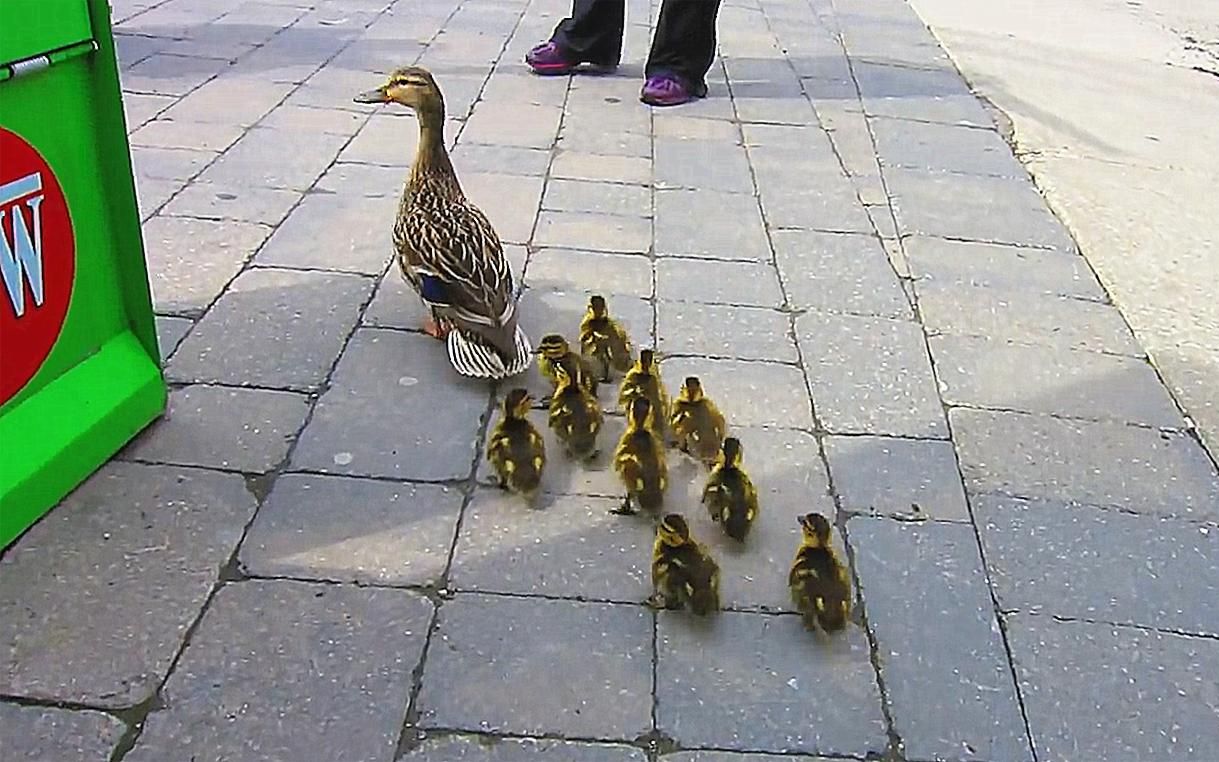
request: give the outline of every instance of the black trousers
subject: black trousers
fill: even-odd
[[[680,76],[693,91],[705,92],[705,76],[714,60],[716,43],[716,21],[720,0],[663,0],[644,74],[649,77],[662,73],[671,73]],[[573,0],[572,15],[556,27],[552,40],[571,52],[581,61],[602,65],[617,65],[620,59],[625,20],[625,0]]]

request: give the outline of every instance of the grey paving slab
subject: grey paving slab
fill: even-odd
[[[490,173],[465,173],[459,178],[468,199],[481,209],[491,222],[503,243],[524,244],[528,242],[533,231],[543,190],[544,182],[542,178]]]
[[[137,93],[124,91],[122,95],[125,116],[129,133],[134,131],[144,124],[153,119],[176,101],[175,96]]]
[[[947,437],[948,431],[921,329],[916,323],[877,318],[810,312],[796,319],[796,331],[810,382],[817,414],[823,425],[832,433],[863,433],[913,437]]]
[[[218,125],[174,118],[172,108],[162,116],[145,124],[131,134],[130,142],[133,147],[143,147],[167,149],[187,149],[199,153],[224,151],[243,134],[244,129],[237,125]],[[133,150],[133,159],[145,164],[150,155],[142,151]],[[180,174],[173,179],[186,178]],[[203,167],[196,166],[195,172]]]
[[[689,188],[706,191],[752,194],[754,189],[750,168],[744,149],[733,144],[713,143],[658,137],[654,139],[654,181],[657,187],[674,188]]]
[[[489,146],[460,141],[450,154],[452,162],[460,177],[467,173],[476,172],[531,176],[544,176],[551,162],[551,152],[547,150],[504,146]]]
[[[135,144],[131,149],[133,170],[138,177],[157,180],[185,180],[197,174],[219,156],[218,151],[204,150],[170,147],[143,147]]]
[[[675,390],[686,376],[699,376],[707,393],[715,400],[731,426],[776,426],[811,430],[813,426],[812,413],[803,374],[799,368],[791,365],[722,359],[686,358],[672,358],[661,363],[661,370],[668,385]]]
[[[757,201],[753,196],[700,190],[661,190],[655,194],[655,251],[660,256],[688,255],[725,259],[768,262],[771,255]]]
[[[156,53],[133,65],[122,72],[121,80],[124,91],[135,93],[182,96],[198,87],[229,66],[229,61],[210,58],[187,57],[160,53]]]
[[[912,312],[883,246],[875,236],[841,234],[806,231],[774,231],[772,237],[776,260],[791,307],[798,309],[814,309],[901,318],[912,318]]]
[[[364,327],[356,331],[333,374],[330,387],[318,401],[312,418],[302,433],[292,459],[292,467],[341,474],[429,480],[461,479],[468,476],[474,459],[480,421],[488,402],[489,386],[457,376],[449,364],[443,344],[427,336]]]
[[[157,216],[144,223],[143,230],[146,258],[155,307],[159,313],[197,315],[206,309],[271,233],[270,228],[248,223],[225,222]]]
[[[418,702],[420,726],[525,734],[550,733],[586,738],[631,739],[651,729],[650,710],[652,617],[644,607],[553,600],[493,597],[463,593],[442,606],[424,672]],[[579,680],[555,680],[561,674],[579,675]],[[489,629],[487,621],[496,621],[498,626]]]
[[[121,457],[150,462],[229,469],[262,474],[278,466],[287,454],[291,441],[304,423],[310,402],[304,395],[285,391],[249,389],[204,385],[193,385],[171,390],[166,414],[142,433],[121,453]]]
[[[259,122],[259,126],[281,130],[306,130],[348,136],[354,136],[366,119],[364,114],[333,108],[286,105],[280,105],[269,113]]]
[[[846,525],[869,624],[875,638],[891,714],[908,758],[947,760],[1031,760],[1030,745],[972,526],[935,522],[915,524],[880,518],[855,517]]]
[[[713,119],[693,117],[670,111],[654,110],[652,114],[653,118],[653,134],[658,138],[664,138],[690,142],[723,142],[737,145],[742,144],[740,128],[731,122]]]
[[[643,186],[585,181],[554,179],[548,183],[541,203],[544,209],[559,211],[597,212],[629,216],[652,217],[652,190]]]
[[[1188,435],[1107,422],[1074,421],[1025,414],[958,409],[950,413],[966,488],[978,492],[997,492],[1035,498],[1050,498],[1124,508],[1137,512],[1213,520],[1219,517],[1219,478],[1201,445]]]
[[[789,124],[793,125],[818,124],[817,114],[808,100],[796,86],[790,95],[779,96],[751,95],[736,96],[737,87],[735,84],[733,102],[738,116],[742,122],[755,122]]]
[[[1021,291],[1104,301],[1104,293],[1083,256],[1054,251],[916,236],[904,239],[903,243],[914,277],[937,284],[956,287],[977,286],[1003,291]]]
[[[758,179],[762,207],[768,224],[772,229],[795,229],[858,233],[873,233],[871,222],[851,182],[840,174],[820,171],[813,173],[785,168],[774,171],[759,170]]]
[[[304,474],[286,474],[279,477],[248,532],[238,558],[249,574],[345,582],[399,585],[426,585],[439,581],[445,569],[464,497],[458,488],[448,486],[396,483],[355,478]]]
[[[347,197],[356,197],[361,196],[371,198],[391,197],[396,201],[401,197],[407,173],[401,168],[375,165],[338,162],[327,169],[311,192],[318,193],[331,193]],[[388,225],[392,226],[393,217],[391,216]]]
[[[783,752],[858,754],[883,751],[887,743],[878,690],[863,630],[853,625],[830,641],[820,640],[805,630],[799,617],[722,612],[712,621],[701,621],[684,612],[663,612],[659,615],[656,710],[658,729],[685,745]],[[706,712],[706,706],[718,707],[716,712]]]
[[[842,508],[846,510],[910,518],[918,516],[929,519],[969,522],[970,516],[952,443],[947,441],[867,436],[831,436],[824,439],[825,452]]]
[[[934,336],[929,342],[936,365],[942,396],[946,403],[1016,410],[1092,419],[1113,420],[1169,428],[1184,428],[1184,419],[1151,365],[1144,359],[1090,352],[1009,344],[978,337]]]
[[[76,711],[63,709],[0,703],[0,758],[14,762],[62,762],[69,759],[81,762],[107,762],[126,729],[124,723],[111,715],[96,711]]]
[[[164,214],[216,220],[232,220],[276,226],[283,220],[302,197],[301,193],[293,190],[265,188],[235,184],[223,184],[200,182],[193,182],[176,195],[164,208]]]
[[[358,319],[360,310],[371,296],[374,280],[364,276],[255,267],[239,276],[201,320],[167,367],[167,376],[175,382],[208,382],[312,391],[321,386]]]
[[[893,168],[886,171],[885,175],[898,223],[903,234],[918,234],[1001,243],[1019,244],[1070,251],[1074,248],[1072,240],[1030,181],[959,174],[937,174],[914,170]]]
[[[347,136],[319,132],[315,133],[257,127],[250,130],[222,156],[198,177],[203,181],[223,183],[242,183],[275,188],[308,189],[335,159],[347,140]]]
[[[871,115],[989,128],[993,127],[993,123],[983,106],[970,92],[963,79],[951,68],[919,68],[889,65],[879,62],[859,61],[852,65],[865,110]],[[884,54],[892,58],[896,55],[891,39],[884,42]],[[860,54],[852,51],[852,58]],[[937,51],[931,55],[943,55]]]
[[[647,146],[647,152],[638,156],[605,155],[566,148],[566,143],[560,143],[563,149],[556,152],[550,171],[552,177],[562,179],[575,179],[599,182],[615,182],[647,185],[652,182],[652,163],[650,159],[650,141],[646,135],[642,137]]]
[[[652,297],[652,262],[647,257],[636,254],[618,254],[570,249],[545,248],[536,250],[530,258],[525,280],[529,288],[564,292],[577,291],[603,294],[608,299],[618,295],[630,296],[645,299]],[[577,325],[566,329],[574,335]]]
[[[574,116],[569,113],[565,120],[556,145],[560,152],[558,156],[581,154],[584,158],[579,161],[587,166],[645,166],[647,178],[636,174],[636,170],[627,170],[636,182],[647,182],[651,174],[651,161],[652,137],[645,132],[624,132],[611,130],[596,124],[594,118]],[[563,172],[584,172],[584,169],[573,169],[574,162],[564,162]],[[555,168],[561,164],[556,157]],[[627,161],[608,161],[622,159]]]
[[[875,118],[870,121],[880,162],[887,167],[911,168],[939,172],[949,172],[1026,179],[1028,174],[1014,156],[1011,148],[995,130],[919,122],[900,119]]]
[[[537,247],[580,248],[614,252],[643,253],[651,250],[652,236],[652,221],[646,218],[585,212],[544,211],[539,214],[532,242]]]
[[[531,762],[535,760],[542,762],[645,762],[647,756],[642,749],[618,744],[595,744],[561,740],[500,738],[489,743],[487,737],[456,734],[425,740],[398,759],[402,762]]]
[[[544,509],[530,513],[519,499],[496,489],[479,489],[466,511],[454,554],[451,585],[458,590],[572,597],[640,603],[650,594],[650,555],[654,534],[649,522],[630,520],[609,513],[620,505],[620,499],[569,495],[548,502]],[[547,454],[556,461],[563,455],[557,450]]]
[[[417,121],[378,113],[363,123],[350,142],[345,145],[339,154],[339,161],[354,163],[364,163],[398,167],[405,173],[414,161],[418,143],[419,129]],[[446,138],[456,133],[460,126],[450,119],[445,121]]]
[[[464,139],[480,144],[513,146],[546,149],[553,146],[558,133],[561,111],[558,107],[520,104],[485,103],[478,106],[468,121],[463,135]]]
[[[1009,639],[1038,759],[1090,758],[1119,762],[1168,759],[1204,762],[1213,756],[1214,740],[1213,676],[1219,668],[1219,641],[1099,624],[1054,621],[1049,617],[1020,616],[1009,619]],[[1138,721],[1114,721],[1129,716],[1137,710]]]
[[[5,552],[0,567],[0,694],[117,708],[132,706],[152,696],[168,671],[186,633],[203,606],[222,568],[232,554],[257,504],[239,476],[181,468],[114,462],[107,464]]]
[[[389,196],[379,197],[356,196],[343,192],[318,191],[307,194],[270,238],[254,260],[255,265],[311,268],[376,275],[380,274],[393,254],[392,233],[398,199]]]
[[[829,758],[804,756],[800,755],[780,755],[710,751],[685,751],[662,756],[658,758],[662,762],[784,762],[788,760],[804,760],[808,762],[830,762]]]
[[[877,234],[883,239],[895,240],[900,237],[890,209],[886,203],[879,205],[866,205],[865,210]],[[901,272],[902,277],[909,277],[909,272]],[[857,185],[857,191],[860,190]]]
[[[918,281],[915,286],[921,315],[929,332],[982,336],[998,340],[1139,356],[1144,353],[1117,309],[1110,305],[1089,301],[1033,293],[960,286],[948,283]]]
[[[141,222],[145,222],[153,216],[172,197],[181,190],[184,181],[172,180],[161,180],[135,177],[134,181]]]
[[[659,301],[657,307],[661,353],[667,355],[678,354],[715,357],[728,357],[744,360],[764,360],[793,363],[799,360],[792,334],[789,314],[768,308],[667,301]]]
[[[198,122],[222,127],[233,126],[248,127],[256,123],[284,99],[294,88],[293,84],[270,81],[260,78],[239,78],[223,76],[204,84],[167,109],[164,116],[171,119]]]
[[[276,760],[320,758],[392,761],[410,693],[412,671],[420,659],[433,608],[424,597],[405,591],[253,580],[221,588],[165,687],[166,708],[150,713],[137,743],[126,758],[135,762],[155,762],[185,755],[198,759]]]
[[[724,304],[778,308],[783,305],[784,297],[775,268],[769,263],[666,257],[656,261],[656,290],[659,297],[667,300],[715,304]]]
[[[1210,560],[1219,557],[1219,531],[1214,526],[1075,505],[1053,500],[1027,500],[994,495],[979,495],[972,499],[991,579],[1003,610],[1123,623],[1215,636],[1219,634],[1219,614],[1209,602],[1219,593],[1219,571]]]
[[[157,315],[156,320],[157,332],[161,363],[171,356],[182,339],[193,325],[193,321],[187,318]]]

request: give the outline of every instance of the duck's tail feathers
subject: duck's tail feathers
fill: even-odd
[[[483,341],[475,335],[455,328],[448,333],[447,340],[448,354],[452,365],[460,375],[477,378],[503,379],[518,375],[526,370],[531,364],[533,350],[528,338],[521,328],[517,326],[514,339],[515,349],[514,356],[509,358],[504,357],[501,352]]]

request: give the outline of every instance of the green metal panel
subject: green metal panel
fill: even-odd
[[[0,268],[6,278],[0,291],[0,548],[10,542],[164,410],[166,391],[161,372],[107,2],[103,0],[0,0],[1,60],[17,51],[37,55],[78,42],[93,29],[97,50],[53,59],[49,67],[0,81],[0,139],[10,148],[0,153],[0,202],[9,201],[0,211]],[[42,343],[50,351],[31,351]],[[88,10],[82,22],[78,9]]]

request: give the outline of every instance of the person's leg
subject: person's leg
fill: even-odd
[[[548,42],[540,44],[530,51],[525,60],[534,71],[540,74],[567,74],[583,63],[590,63],[600,67],[615,67],[620,59],[625,20],[625,0],[574,0],[572,15],[559,23]]]
[[[706,95],[705,77],[715,58],[716,38],[716,22],[720,0],[663,0],[651,49],[645,70],[647,80],[640,98],[654,105],[675,105]]]

